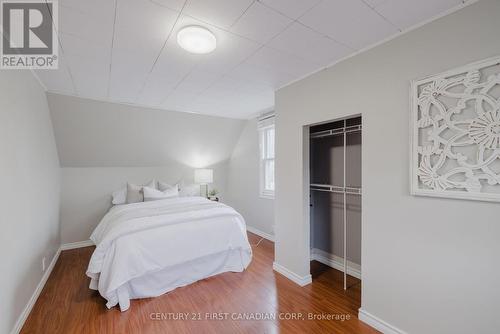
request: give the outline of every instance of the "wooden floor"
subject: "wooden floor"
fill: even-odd
[[[357,312],[360,305],[360,281],[349,276],[349,290],[342,290],[342,273],[316,262],[312,262],[313,283],[305,287],[300,287],[272,270],[274,254],[274,244],[264,239],[257,245],[261,238],[249,233],[249,237],[254,253],[253,261],[244,273],[225,273],[175,290],[159,297],[131,301],[130,309],[122,314],[116,307],[109,310],[105,307],[105,301],[98,293],[88,288],[89,280],[84,274],[94,247],[63,251],[51,275],[24,326],[21,333],[227,333],[378,333],[357,319]],[[317,316],[331,316],[332,320],[320,319],[309,320],[309,314]],[[177,319],[181,313],[186,313],[188,320]],[[259,316],[270,318],[266,320],[250,320]],[[216,320],[217,316],[223,318],[227,316],[228,320]],[[298,319],[285,319],[294,316]],[[210,316],[214,311],[219,314]],[[245,320],[239,317],[251,318]]]

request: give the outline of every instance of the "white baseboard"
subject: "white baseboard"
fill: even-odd
[[[61,252],[61,248],[59,248],[44,273],[40,281],[32,295],[27,304],[18,318],[13,329],[12,328],[11,334],[18,334],[21,330],[25,322],[37,300],[51,273],[58,259]]]
[[[311,251],[311,260],[315,260],[333,268],[343,272],[344,268],[343,258],[329,253],[322,250],[313,248]],[[360,265],[350,261],[347,261],[347,274],[356,278],[361,279],[361,267]]]
[[[311,283],[312,283],[312,277],[310,274],[305,276],[300,276],[281,265],[275,262],[273,262],[273,270],[281,274],[300,286],[305,286]]]
[[[84,240],[86,241],[81,241],[77,242],[62,244],[61,246],[61,250],[67,250],[85,247],[94,246],[94,243],[90,240]]]
[[[385,334],[407,334],[405,332],[392,325],[373,315],[360,308],[358,312],[358,318],[363,322]]]
[[[262,237],[263,238],[273,242],[275,240],[273,235],[267,233],[253,227],[246,225],[247,231],[248,231]]]

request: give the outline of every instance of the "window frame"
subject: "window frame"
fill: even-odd
[[[265,152],[267,145],[267,138],[266,134],[271,130],[273,131],[273,140],[275,144],[276,135],[274,121],[274,117],[259,123],[258,129],[259,143],[259,194],[260,198],[270,199],[274,199],[275,193],[275,188],[272,190],[265,188],[266,176],[266,164],[269,160],[275,163],[275,151],[272,158],[267,158],[267,152]],[[275,174],[275,166],[272,173]]]

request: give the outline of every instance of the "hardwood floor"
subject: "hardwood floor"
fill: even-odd
[[[313,283],[302,288],[272,270],[274,255],[274,244],[264,239],[257,245],[261,237],[248,233],[254,252],[252,263],[244,273],[225,273],[175,290],[159,297],[131,301],[131,308],[122,314],[117,307],[108,310],[105,306],[105,301],[98,293],[88,288],[89,280],[84,274],[94,247],[63,251],[49,279],[20,333],[212,333],[379,333],[357,319],[357,311],[360,306],[361,284],[359,280],[349,276],[349,290],[342,290],[342,273],[317,262],[312,262]],[[275,319],[254,320],[240,319],[244,317],[275,317]],[[318,317],[330,315],[333,319],[309,319],[309,313]],[[178,319],[183,313],[189,320]],[[293,316],[302,318],[284,319]],[[217,317],[228,318],[219,321]]]

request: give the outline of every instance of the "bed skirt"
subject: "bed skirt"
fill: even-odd
[[[111,308],[118,304],[122,312],[127,310],[130,306],[130,299],[146,298],[159,296],[180,287],[186,286],[199,280],[226,272],[243,272],[249,264],[252,256],[246,250],[236,249],[232,249],[227,251],[199,258],[188,262],[173,266],[135,278],[122,285],[115,290],[109,293],[106,297],[107,301],[106,307]],[[98,280],[93,278],[90,285],[91,289],[97,290]]]

